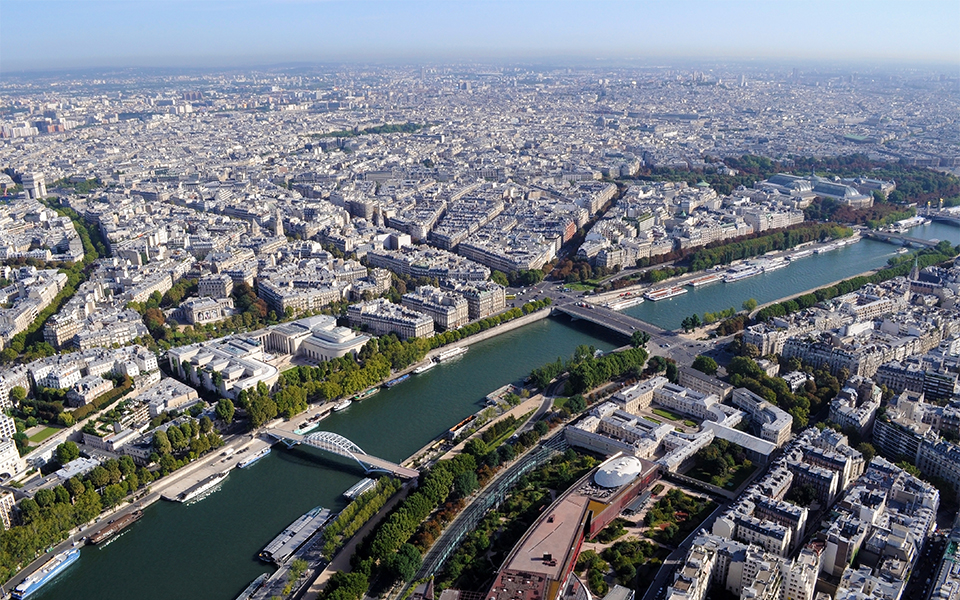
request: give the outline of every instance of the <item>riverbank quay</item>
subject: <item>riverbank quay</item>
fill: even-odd
[[[623,294],[628,293],[635,295],[639,295],[651,289],[678,286],[683,286],[695,279],[714,272],[720,273],[728,268],[746,262],[767,259],[785,258],[801,250],[813,250],[827,247],[837,242],[829,241],[827,242],[807,242],[786,250],[772,252],[745,259],[740,259],[727,264],[716,266],[710,269],[689,272],[653,283],[647,282],[642,282],[615,290],[598,294],[591,294],[585,297],[586,301],[597,304],[601,304],[620,299]],[[643,272],[654,270],[663,267],[669,267],[673,263],[644,267]]]
[[[178,495],[214,474],[234,469],[238,463],[262,448],[272,445],[275,441],[260,439],[255,432],[225,439],[225,445],[216,452],[200,458],[152,484],[148,493],[139,497],[136,504],[146,507],[161,499],[176,500]],[[546,308],[496,326],[472,336],[430,352],[429,357],[451,348],[472,344],[498,336],[550,317],[550,309]],[[101,514],[98,520],[85,527],[74,530],[66,541],[56,547],[58,551],[70,547],[74,541],[97,531],[103,522],[130,505],[126,504]],[[44,553],[2,586],[5,591],[9,591],[43,564],[48,557]],[[302,417],[286,421],[278,419],[266,425],[293,431]],[[64,437],[82,428],[81,423],[60,433]],[[399,374],[412,371],[416,365],[412,365]],[[230,447],[234,450],[225,455]],[[399,376],[393,373],[390,378]],[[315,409],[316,405],[311,405],[311,409]]]
[[[880,269],[873,269],[856,274],[851,277],[847,277],[818,286],[792,295],[758,305],[754,310],[750,312],[749,317],[751,320],[755,318],[759,311],[769,306],[784,302],[790,301],[802,296],[816,292],[818,290],[834,286],[842,282],[855,277],[867,277],[877,273]]]

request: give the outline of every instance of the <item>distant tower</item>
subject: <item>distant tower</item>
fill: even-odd
[[[909,281],[919,281],[919,273],[918,260],[916,257],[915,260],[914,265],[909,275]]]
[[[21,179],[21,182],[28,198],[35,200],[47,197],[47,190],[45,184],[45,178],[42,173],[34,172],[24,173]]]
[[[281,215],[279,210],[277,210],[275,216],[275,237],[284,237],[284,232],[283,228]]]
[[[250,227],[249,226],[251,237],[255,238],[260,236],[261,232],[260,226],[256,219],[251,220]]]

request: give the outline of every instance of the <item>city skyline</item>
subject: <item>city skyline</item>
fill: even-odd
[[[246,67],[282,63],[480,60],[651,60],[664,59],[786,61],[924,62],[955,66],[960,60],[960,41],[953,35],[960,18],[960,4],[935,0],[908,3],[883,1],[831,3],[818,1],[769,3],[750,1],[715,3],[694,0],[672,3],[635,2],[461,2],[454,5],[431,1],[386,1],[352,2],[300,0],[143,1],[39,2],[0,0],[0,73],[100,67]]]

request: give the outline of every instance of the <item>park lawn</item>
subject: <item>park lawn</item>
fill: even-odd
[[[566,403],[568,399],[567,397],[559,397],[554,400],[553,405],[554,409],[561,409]]]
[[[720,487],[731,490],[735,490],[757,469],[757,465],[750,465],[748,468],[743,465],[739,465],[734,468],[724,477],[720,481]],[[702,470],[699,466],[696,466],[685,474],[706,483],[713,484],[712,476]]]
[[[677,421],[679,422],[684,420],[684,418],[675,414],[670,411],[660,408],[655,408],[651,411],[657,415],[673,421]]]
[[[658,425],[662,424],[662,422],[658,420],[648,416],[645,417],[645,419],[654,423]]]
[[[582,283],[571,283],[565,285],[572,290],[577,291],[590,291],[594,290],[596,286]]]
[[[697,423],[691,420],[685,420],[684,419],[683,424],[688,427],[697,427]]]
[[[738,489],[758,468],[755,464],[748,467],[741,465],[728,477],[728,482],[723,486],[733,490]]]
[[[685,520],[678,523],[679,531],[674,541],[680,541],[686,538],[692,532],[698,528],[703,521],[717,508],[717,504],[710,500],[708,500],[703,503],[699,512],[691,515]]]
[[[35,444],[39,444],[55,434],[61,429],[53,427],[45,427],[44,429],[30,437],[28,439]]]

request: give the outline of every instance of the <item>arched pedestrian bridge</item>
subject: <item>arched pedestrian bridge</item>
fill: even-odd
[[[405,479],[411,479],[419,476],[419,470],[411,469],[383,459],[367,454],[358,446],[348,439],[336,433],[321,431],[302,435],[280,429],[268,428],[264,433],[291,446],[299,444],[305,444],[341,456],[350,458],[357,462],[366,472],[377,471],[388,472]]]

